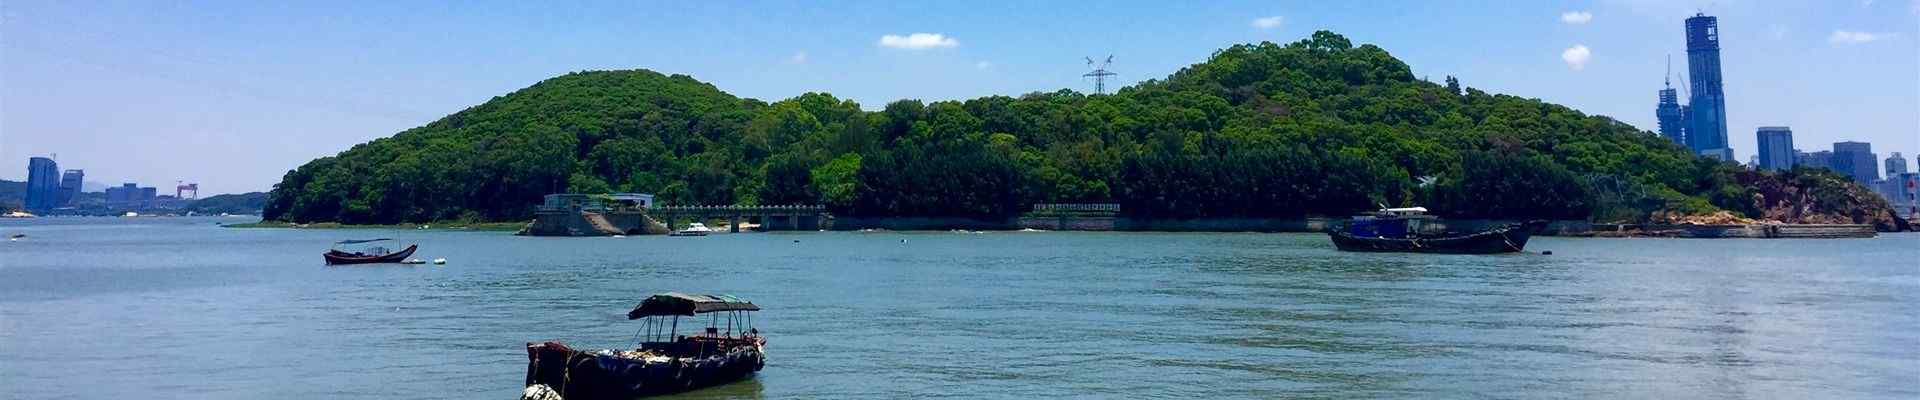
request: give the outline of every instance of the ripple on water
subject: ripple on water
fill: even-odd
[[[529,341],[564,340],[580,348],[626,346],[639,327],[622,315],[648,292],[671,291],[739,293],[767,308],[755,321],[770,336],[768,368],[755,379],[670,398],[1114,398],[1634,397],[1639,398],[1920,398],[1909,381],[1920,372],[1920,271],[1887,261],[1920,256],[1920,235],[1891,235],[1868,241],[1695,241],[1540,238],[1535,245],[1558,255],[1444,256],[1339,253],[1321,235],[1093,233],[850,233],[717,235],[705,238],[550,239],[479,233],[383,231],[421,244],[423,254],[454,259],[447,267],[322,267],[312,254],[345,234],[338,231],[222,229],[195,224],[26,226],[37,245],[0,248],[0,381],[21,397],[331,398],[510,398],[519,394]],[[22,365],[57,365],[115,379],[98,379]]]

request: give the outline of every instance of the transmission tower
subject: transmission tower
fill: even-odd
[[[1094,68],[1091,72],[1082,75],[1084,77],[1093,77],[1095,84],[1095,94],[1104,94],[1104,82],[1106,78],[1117,74],[1106,70],[1112,61],[1113,56],[1109,55],[1104,61],[1099,63],[1096,68],[1095,61],[1088,57],[1086,61],[1089,68]]]

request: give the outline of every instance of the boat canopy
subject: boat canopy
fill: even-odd
[[[728,311],[759,311],[759,307],[749,301],[728,295],[689,294],[674,292],[652,295],[645,299],[628,314],[629,319],[638,319],[653,316],[691,316],[702,313]]]
[[[389,238],[380,238],[376,239],[349,240],[337,241],[336,244],[356,244],[376,242],[394,240]]]

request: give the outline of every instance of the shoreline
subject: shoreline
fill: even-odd
[[[879,230],[909,232],[933,232],[959,230],[982,231],[1175,232],[1225,232],[1322,233],[1336,220],[1327,218],[1283,219],[1248,218],[1206,218],[1179,220],[1135,219],[1120,217],[1020,217],[1003,220],[921,217],[877,218],[830,218],[822,230],[841,231]],[[1709,225],[1681,224],[1602,224],[1573,220],[1553,221],[1535,236],[1594,237],[1737,238],[1871,238],[1879,233],[1869,224],[1731,224]],[[466,222],[448,221],[419,224],[345,224],[326,222],[301,224],[273,221],[222,225],[230,228],[327,229],[372,229],[516,232],[528,226],[528,222]],[[1442,229],[1471,231],[1517,222],[1517,220],[1444,220],[1437,222]]]
[[[335,222],[295,223],[276,221],[261,221],[259,222],[221,225],[228,228],[253,229],[333,229],[337,230],[368,229],[429,230],[452,231],[500,231],[511,232],[520,230],[526,226],[527,222],[469,222],[445,221],[416,224],[343,224]]]

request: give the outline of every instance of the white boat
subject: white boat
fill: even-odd
[[[714,231],[707,227],[702,223],[695,223],[690,223],[688,227],[683,229],[674,231],[669,234],[671,236],[706,236]]]

